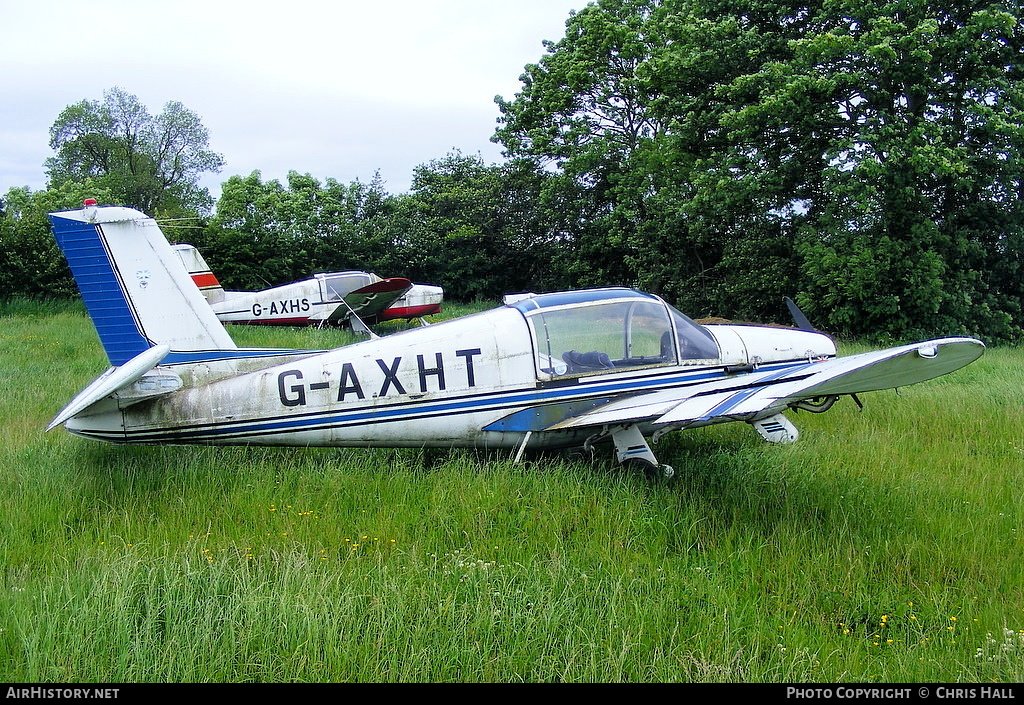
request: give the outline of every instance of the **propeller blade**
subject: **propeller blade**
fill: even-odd
[[[787,306],[796,324],[799,329],[811,332],[817,332],[806,316],[792,299],[788,297],[784,297]]]

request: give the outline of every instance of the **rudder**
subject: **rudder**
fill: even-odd
[[[120,207],[98,207],[88,201],[83,209],[53,213],[49,216],[56,241],[66,258],[110,363],[118,367],[155,345],[167,345],[171,350],[184,352],[233,349],[237,347],[197,288],[155,221],[137,210]]]

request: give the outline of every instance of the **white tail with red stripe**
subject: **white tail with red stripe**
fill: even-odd
[[[172,246],[188,272],[209,303],[213,304],[223,301],[225,297],[225,291],[199,251],[193,246],[189,244],[180,244]]]

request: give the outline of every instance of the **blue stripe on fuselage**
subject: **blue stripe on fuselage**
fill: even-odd
[[[235,349],[188,351],[170,351],[160,365],[164,366],[185,365],[197,363],[206,363],[227,360],[236,360],[297,355],[302,356],[307,356],[324,353],[324,350],[281,349],[271,348],[237,348]]]

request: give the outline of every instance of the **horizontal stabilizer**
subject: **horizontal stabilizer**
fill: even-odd
[[[69,419],[84,411],[94,404],[138,381],[165,358],[171,349],[166,345],[159,345],[146,350],[120,366],[110,368],[75,397],[48,425],[47,431],[60,425]],[[180,384],[180,379],[178,385],[164,385],[157,393],[165,393],[176,390]],[[153,396],[136,390],[132,397]]]

